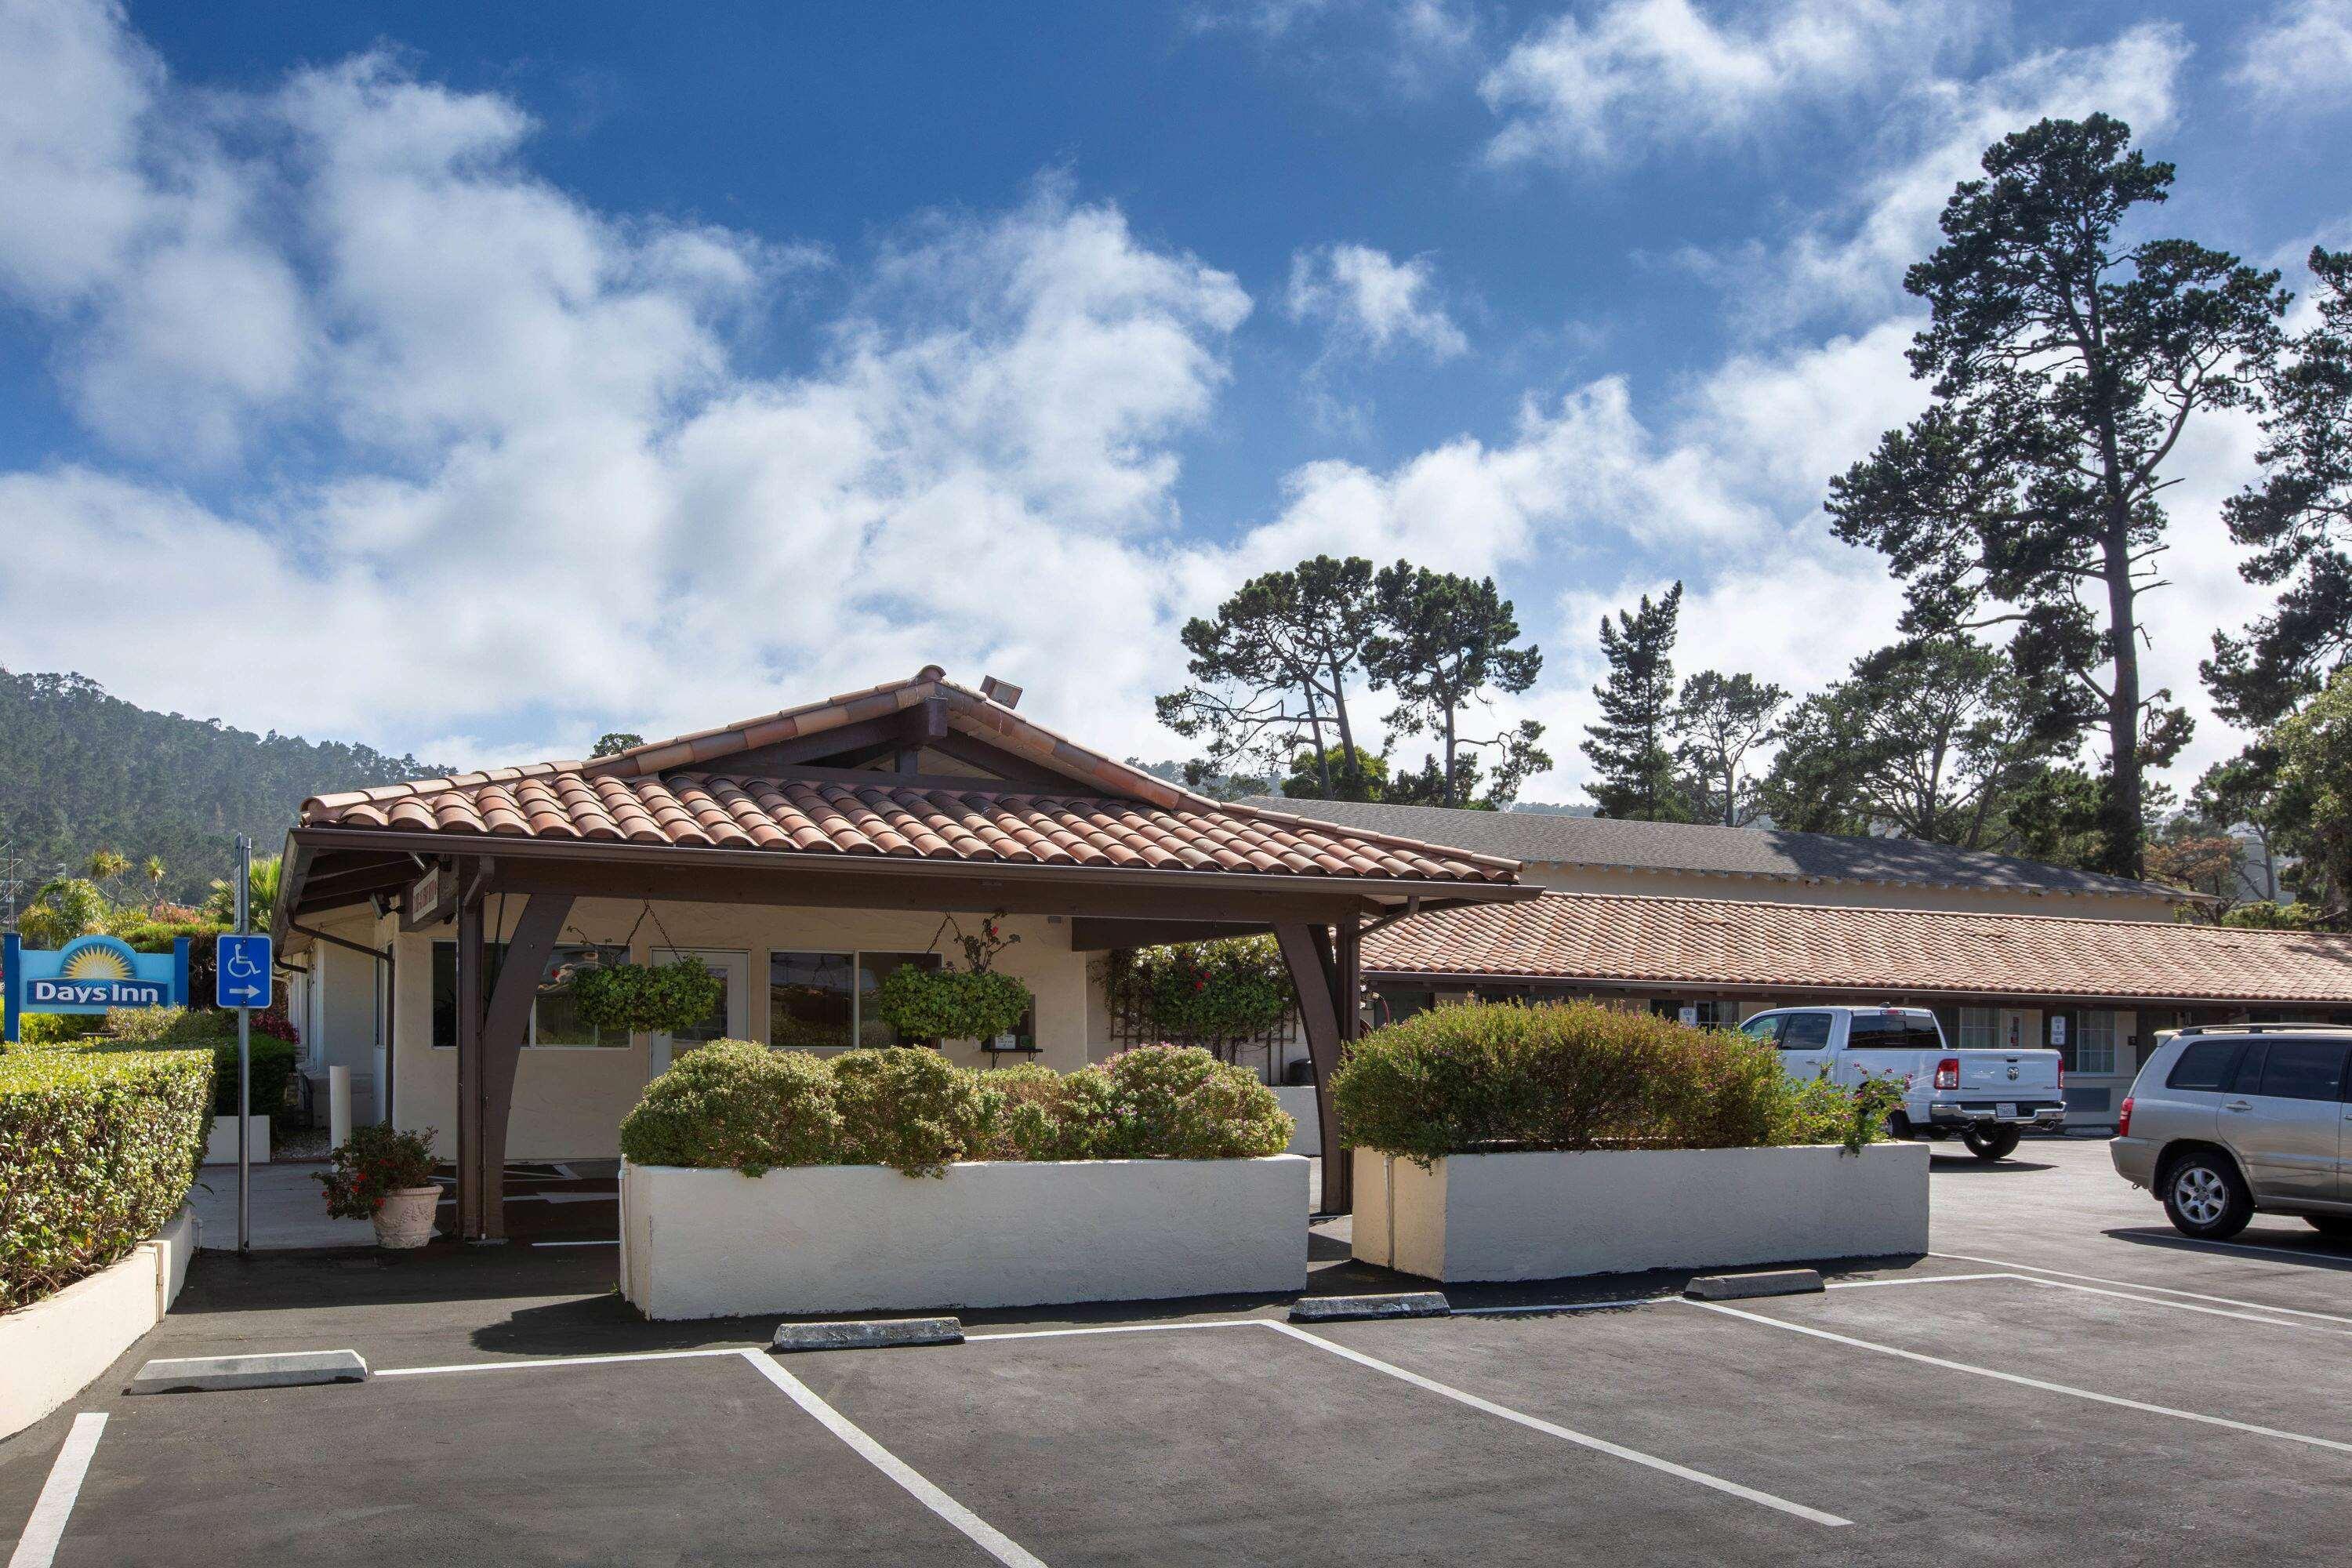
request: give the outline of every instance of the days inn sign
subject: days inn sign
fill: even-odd
[[[12,1043],[20,1038],[20,1019],[29,1013],[102,1014],[110,1009],[187,1005],[189,987],[189,941],[177,938],[170,953],[141,954],[115,936],[79,936],[55,951],[26,950],[13,932],[0,941],[0,987],[5,987],[5,1014],[0,1037]]]

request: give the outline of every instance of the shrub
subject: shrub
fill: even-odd
[[[1256,1157],[1282,1152],[1296,1127],[1273,1093],[1248,1070],[1221,1061],[1201,1047],[1155,1045],[1122,1052],[1085,1072],[1100,1074],[1108,1081],[1110,1125],[1101,1136],[1095,1158],[1211,1159]]]
[[[1377,1031],[1350,1045],[1332,1084],[1346,1142],[1428,1163],[1445,1154],[1510,1150],[1747,1147],[1835,1141],[1856,1148],[1876,1135],[1885,1108],[1833,1085],[1791,1083],[1770,1047],[1729,1032],[1696,1029],[1668,1019],[1578,1003],[1540,1006],[1493,1004],[1441,1007]]]
[[[1134,1014],[1145,1031],[1162,1039],[1218,1047],[1252,1040],[1280,1026],[1292,1009],[1295,992],[1276,939],[1266,936],[1159,946],[1112,955],[1108,985],[1113,1004]]]
[[[248,1056],[250,1064],[249,1112],[256,1116],[279,1116],[286,1110],[288,1093],[299,1064],[299,1047],[289,1042],[255,1034],[249,1039]],[[214,1113],[234,1117],[238,1091],[238,1051],[234,1037],[213,1045],[215,1066]]]
[[[846,1051],[830,1064],[841,1124],[839,1161],[844,1163],[889,1165],[909,1175],[940,1175],[948,1163],[986,1156],[1005,1097],[982,1083],[982,1075],[952,1066],[934,1051],[918,1047]]]
[[[105,1040],[128,1047],[149,1049],[184,1046],[208,1047],[214,1056],[214,1114],[234,1116],[237,1093],[238,1069],[235,1015],[226,1011],[168,1008],[112,1009],[104,1016]],[[262,1031],[266,1014],[256,1014],[250,1037],[251,1114],[268,1116],[280,1114],[299,1060],[299,1048],[287,1037],[277,1037]]]
[[[102,1043],[68,1048],[23,1048],[0,1056],[0,1311],[16,1309],[114,1262],[156,1233],[184,1202],[199,1168],[210,1126],[211,1058],[201,1050],[143,1050]]]
[[[419,1133],[373,1122],[353,1127],[343,1144],[330,1152],[331,1171],[311,1176],[324,1185],[327,1208],[332,1218],[371,1219],[378,1213],[387,1194],[432,1185],[434,1128]]]
[[[691,1027],[709,1016],[724,1004],[726,981],[697,958],[686,957],[667,964],[642,965],[632,963],[587,965],[572,975],[572,996],[581,1019],[597,1026],[634,1032],[667,1032]]]
[[[832,1073],[822,1060],[740,1040],[719,1040],[692,1050],[652,1083],[620,1127],[622,1152],[635,1163],[733,1169],[755,1177],[772,1167],[836,1163],[842,1125]]]
[[[995,1070],[986,1075],[989,1086],[1003,1097],[1004,1104],[990,1150],[990,1157],[1007,1160],[1068,1161],[1103,1158],[1117,1125],[1116,1090],[1109,1077],[1095,1067],[1066,1074],[1032,1063]]]
[[[987,1040],[1017,1028],[1032,1007],[1033,995],[1022,981],[995,971],[927,969],[903,963],[886,976],[870,999],[875,1014],[909,1040],[956,1039]]]

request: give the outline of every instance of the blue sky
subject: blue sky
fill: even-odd
[[[80,670],[148,705],[472,763],[578,753],[600,730],[695,728],[940,664],[1021,681],[1043,719],[1114,751],[1179,755],[1149,701],[1183,679],[1175,628],[1246,575],[1323,550],[1497,575],[1549,661],[1542,683],[1503,714],[1543,719],[1561,766],[1531,796],[1575,799],[1600,612],[1680,576],[1691,584],[1682,667],[1746,669],[1805,689],[1891,636],[1900,596],[1875,563],[1828,539],[1823,484],[1921,404],[1900,355],[1916,319],[1898,283],[1985,142],[2044,113],[2117,112],[2182,174],[2162,227],[2299,271],[2310,243],[2352,241],[2352,0],[2274,0],[2245,7],[1630,0],[1504,6],[1441,0],[1280,0],[1156,6],[131,5],[0,0],[0,665]],[[2212,631],[2253,609],[2214,509],[2247,475],[2253,430],[2213,424],[2183,450],[2168,586],[2150,596],[2151,668],[2202,715],[2193,668]],[[2187,771],[2236,745],[2208,715]]]

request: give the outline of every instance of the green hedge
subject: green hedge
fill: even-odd
[[[151,1049],[182,1047],[211,1050],[214,1059],[214,1114],[235,1116],[238,1072],[235,1014],[206,1008],[114,1009],[105,1015],[103,1040],[124,1047]],[[262,1032],[263,1015],[257,1015],[250,1035],[251,1113],[262,1116],[282,1115],[288,1090],[298,1066],[300,1047],[289,1040]]]
[[[0,1056],[0,1311],[20,1308],[115,1261],[154,1235],[180,1207],[195,1179],[210,1129],[212,1057],[203,1049],[148,1049],[103,1043],[73,1047],[15,1048]]]
[[[1837,1142],[1856,1148],[1878,1136],[1887,1106],[1883,1088],[1858,1095],[1826,1082],[1790,1080],[1773,1047],[1736,1033],[1696,1028],[1664,1018],[1580,1003],[1565,1005],[1476,1004],[1440,1007],[1381,1029],[1349,1046],[1332,1085],[1345,1142],[1428,1163],[1447,1154],[1499,1151],[1747,1147]]]
[[[938,1174],[958,1160],[1208,1159],[1253,1157],[1281,1152],[1294,1130],[1291,1119],[1255,1076],[1193,1047],[1146,1047],[1066,1075],[1033,1066],[982,1072],[956,1067],[928,1049],[855,1050],[828,1060],[723,1040],[690,1052],[652,1085],[621,1128],[622,1152],[635,1163],[735,1169],[754,1176],[777,1165],[887,1164],[911,1175]]]

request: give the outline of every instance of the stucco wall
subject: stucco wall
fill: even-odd
[[[635,929],[631,954],[642,963],[658,947],[745,952],[749,956],[748,1036],[761,1044],[769,1040],[767,968],[770,951],[922,952],[933,947],[962,962],[938,913],[676,904],[656,905],[657,921],[635,902],[590,900],[574,904],[562,940],[620,943]],[[652,1075],[652,1040],[635,1034],[624,1047],[526,1047],[519,1067],[509,1145],[511,1159],[611,1158],[618,1153],[617,1128]],[[455,1049],[432,1047],[432,942],[454,939],[454,924],[398,937],[395,1121],[408,1129],[436,1128],[438,1152],[454,1155],[457,1122]],[[1028,984],[1036,999],[1038,1062],[1064,1071],[1087,1062],[1087,955],[1070,952],[1067,922],[1040,916],[1007,918],[1002,928],[1021,940],[1000,954],[996,966]],[[949,1042],[945,1054],[961,1065],[986,1067],[992,1058],[973,1042]],[[523,900],[509,899],[503,917],[509,930],[520,919]],[[957,917],[969,931],[975,917]],[[490,917],[501,916],[493,898]]]
[[[1836,882],[1792,882],[1765,878],[1572,866],[1555,862],[1530,862],[1524,868],[1520,880],[1558,890],[1628,896],[1694,898],[1740,901],[2057,916],[2070,918],[2171,921],[2173,903],[2162,898],[2067,895],[1943,887]]]

